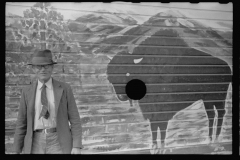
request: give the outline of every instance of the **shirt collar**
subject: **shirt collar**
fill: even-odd
[[[45,84],[47,88],[52,89],[52,78],[50,78]],[[38,89],[42,89],[41,88],[43,84],[43,83],[38,80]]]

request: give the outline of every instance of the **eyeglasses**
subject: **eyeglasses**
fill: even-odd
[[[51,66],[53,65],[33,65],[32,67],[36,69],[41,70],[43,66],[44,69],[47,69]]]

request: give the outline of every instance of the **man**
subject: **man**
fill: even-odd
[[[41,51],[38,51],[33,54],[32,61],[27,65],[32,65],[33,72],[35,73],[38,80],[23,90],[21,97],[17,123],[14,138],[14,143],[13,145],[15,153],[36,154],[80,154],[82,146],[82,131],[80,119],[73,94],[69,84],[55,80],[51,77],[54,64],[57,64],[52,59],[52,54],[50,50],[45,50]],[[71,129],[69,125],[69,121],[71,125]]]

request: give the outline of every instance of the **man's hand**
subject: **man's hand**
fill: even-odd
[[[81,154],[81,149],[79,148],[72,148],[71,154]]]

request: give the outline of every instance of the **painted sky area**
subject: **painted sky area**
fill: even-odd
[[[170,9],[172,10],[176,10],[182,13],[189,18],[199,18],[198,20],[204,24],[210,27],[215,28],[232,29],[233,11],[232,13],[233,8],[232,3],[224,4],[215,3],[211,2],[207,2],[195,4],[187,3],[156,3],[157,2],[151,3],[152,2],[146,3],[138,3],[138,4],[123,2],[102,3],[100,2],[54,2],[50,4],[65,16],[63,18],[67,20],[70,19],[74,20],[82,15],[92,13],[85,11],[90,11],[105,10],[111,12],[130,14],[137,14],[135,15],[130,15],[138,21],[138,24],[141,24],[149,19],[149,16],[152,16],[160,12],[163,12]],[[23,16],[23,11],[32,6],[37,2],[7,2],[6,5],[6,14],[10,13],[18,15]],[[220,25],[216,22],[222,22],[227,25]],[[20,5],[24,7],[14,6],[11,5]],[[213,10],[211,11],[205,11],[207,10]],[[205,19],[211,19],[209,20],[203,20]]]

